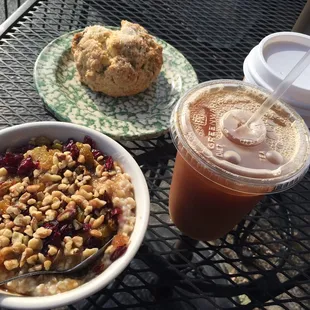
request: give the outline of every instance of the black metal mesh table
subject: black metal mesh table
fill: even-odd
[[[129,142],[124,145],[141,166],[147,180],[151,196],[151,215],[148,229],[144,242],[135,258],[124,272],[104,290],[74,305],[70,305],[66,309],[145,309],[256,309],[310,309],[310,174],[298,185],[290,191],[265,198],[248,217],[223,239],[208,243],[196,243],[186,237],[182,237],[169,218],[168,205],[169,187],[173,170],[175,150],[168,135],[155,140]],[[0,128],[31,121],[53,120],[52,116],[48,114],[35,90],[32,75],[35,59],[44,46],[52,40],[65,32],[92,24],[99,23],[115,26],[124,18],[145,25],[151,33],[165,40],[181,51],[195,68],[200,81],[221,78],[242,79],[242,63],[249,50],[270,32],[290,31],[306,1],[270,0],[225,0],[221,1],[209,0],[164,0],[143,1],[113,0],[55,0],[37,1],[29,0],[22,16],[10,21],[12,25],[4,30],[0,42]]]

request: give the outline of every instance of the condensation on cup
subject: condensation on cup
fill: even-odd
[[[249,119],[267,97],[269,93],[262,88],[241,81],[229,80],[217,80],[203,83],[193,88],[182,97],[177,104],[172,114],[171,121],[171,132],[174,144],[178,150],[174,170],[169,199],[169,209],[172,220],[179,229],[186,235],[198,240],[213,240],[223,236],[239,223],[246,214],[251,211],[264,195],[287,190],[301,180],[307,171],[310,163],[310,143],[309,131],[303,119],[288,105],[279,101],[265,114],[259,123],[250,126],[250,130],[247,136],[240,136],[237,129]]]

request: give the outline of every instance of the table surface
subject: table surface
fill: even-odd
[[[190,239],[182,237],[169,218],[168,211],[169,188],[174,165],[175,151],[168,134],[158,139],[123,143],[140,165],[147,179],[151,197],[151,215],[148,229],[144,242],[135,258],[124,272],[105,289],[82,301],[64,308],[69,309],[230,309],[310,309],[310,223],[310,173],[296,187],[284,193],[270,196],[257,206],[255,210],[226,237],[214,242],[194,244]],[[57,37],[69,31],[97,23],[118,26],[122,18],[142,24],[153,34],[167,41],[184,54],[194,67],[200,81],[223,78],[243,79],[242,67],[245,56],[263,37],[273,32],[291,30],[306,1],[302,0],[221,0],[164,0],[143,1],[115,0],[45,0],[36,2],[6,32],[0,39],[0,128],[32,121],[53,120],[52,116],[46,111],[33,83],[33,69],[36,58],[45,45]]]

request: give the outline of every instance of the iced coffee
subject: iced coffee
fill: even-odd
[[[176,226],[185,234],[195,239],[202,240],[212,240],[221,237],[231,230],[257,203],[266,194],[283,191],[295,185],[305,174],[309,165],[310,146],[308,129],[301,117],[290,107],[279,101],[257,122],[245,127],[244,125],[253,113],[257,110],[269,94],[260,88],[243,82],[230,80],[219,80],[200,84],[191,90],[181,98],[174,110],[171,120],[171,127],[172,137],[178,151],[175,164],[169,199],[169,208],[171,217]]]

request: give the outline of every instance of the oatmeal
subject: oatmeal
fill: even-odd
[[[70,139],[65,143],[56,140],[52,141],[44,137],[33,138],[26,147],[8,151],[0,156],[0,281],[16,275],[39,270],[61,270],[71,268],[96,252],[113,237],[112,243],[106,250],[101,260],[87,274],[76,277],[61,276],[38,276],[9,282],[2,288],[13,293],[42,296],[60,293],[77,287],[101,272],[126,251],[135,221],[135,204],[133,187],[129,175],[125,173],[117,162],[96,148],[96,143],[87,135],[82,143]]]

